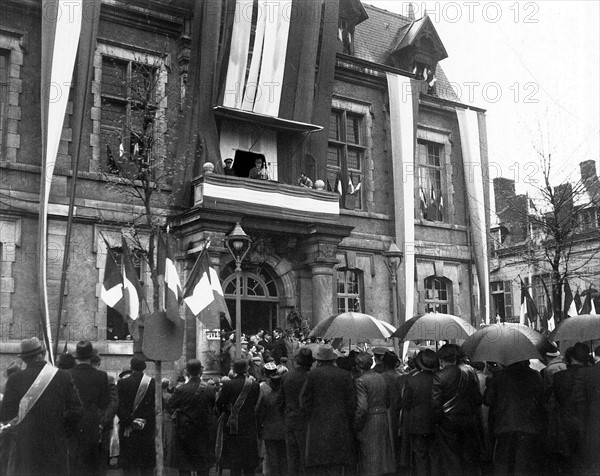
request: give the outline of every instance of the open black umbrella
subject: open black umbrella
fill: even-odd
[[[368,339],[388,339],[396,330],[391,324],[366,314],[355,312],[346,312],[344,313],[330,317],[319,323],[310,333],[309,337],[313,337],[331,338],[342,337],[355,343],[364,342]]]
[[[583,342],[600,339],[600,315],[592,314],[587,314],[567,318],[560,322],[554,331],[550,335],[550,339],[556,341],[574,341]]]
[[[474,361],[492,361],[506,366],[521,361],[533,359],[543,359],[542,354],[532,339],[538,340],[538,346],[543,348],[547,345],[551,346],[545,337],[534,330],[520,325],[502,323],[487,326],[477,331],[466,340],[462,346],[463,351]],[[539,334],[541,338],[537,337],[534,333]]]
[[[476,332],[476,329],[463,319],[457,316],[441,313],[427,313],[421,316],[416,316],[405,322],[391,335],[402,340],[410,341],[419,340],[449,340],[464,339]]]

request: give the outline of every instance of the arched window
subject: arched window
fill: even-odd
[[[338,313],[353,311],[356,312],[362,312],[362,294],[362,272],[357,270],[337,269],[337,307]]]
[[[442,278],[434,276],[431,276],[425,279],[425,312],[452,313],[452,292],[451,281],[446,278]]]

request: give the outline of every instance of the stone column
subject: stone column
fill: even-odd
[[[312,323],[313,327],[317,324],[335,313],[334,306],[334,273],[333,266],[338,262],[330,260],[326,262],[319,261],[311,264],[312,282]]]

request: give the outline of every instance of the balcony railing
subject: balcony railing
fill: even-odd
[[[339,218],[339,197],[337,193],[300,187],[273,181],[265,181],[210,173],[206,173],[193,180],[194,198],[194,207],[213,210],[230,211],[252,215],[307,222],[337,223]]]

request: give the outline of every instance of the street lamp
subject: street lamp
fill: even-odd
[[[231,233],[225,237],[224,241],[227,248],[234,259],[236,266],[235,273],[236,271],[236,359],[241,359],[241,286],[240,282],[241,274],[241,265],[244,258],[248,252],[252,241],[242,228],[240,222],[237,222]]]
[[[392,293],[393,301],[393,313],[394,325],[397,329],[399,326],[398,306],[397,283],[397,272],[400,266],[403,255],[403,253],[394,242],[391,242],[389,249],[382,254],[389,260],[384,262],[391,276]],[[398,354],[399,351],[399,346],[395,341],[395,349]]]

